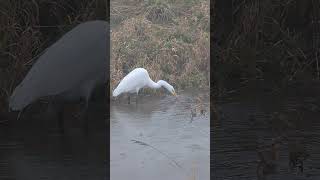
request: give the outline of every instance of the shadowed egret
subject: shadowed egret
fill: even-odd
[[[108,67],[107,63],[109,51],[109,47],[106,46],[109,39],[108,22],[98,20],[83,23],[77,26],[63,36],[56,42],[44,51],[44,52],[37,60],[21,83],[15,88],[9,100],[9,109],[16,111],[22,111],[28,105],[42,97],[50,96],[54,96],[54,101],[55,109],[59,117],[59,126],[63,132],[63,124],[62,117],[63,109],[62,102],[73,102],[81,100],[85,102],[84,119],[85,117],[85,127],[87,124],[87,116],[88,102],[94,89],[99,84],[107,83],[107,77],[106,72]]]
[[[114,97],[118,96],[123,93],[135,93],[138,97],[138,93],[141,88],[147,87],[155,89],[159,89],[159,88],[163,87],[169,91],[169,92],[175,96],[176,96],[176,94],[174,88],[170,84],[163,80],[159,80],[156,84],[153,80],[151,80],[148,73],[146,69],[142,68],[136,68],[128,74],[122,79],[117,87],[113,92]],[[129,104],[130,102],[130,95],[129,97]]]

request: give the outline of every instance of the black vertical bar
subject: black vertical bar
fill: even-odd
[[[313,50],[315,57],[314,57],[316,61],[317,72],[317,76],[318,80],[320,78],[319,75],[319,46],[320,36],[319,32],[320,28],[320,21],[318,9],[319,9],[319,1],[317,0],[312,0],[313,7],[312,10],[312,18],[313,40],[312,38],[313,44]]]
[[[110,1],[108,0],[106,0],[106,18],[109,23],[109,25],[107,29],[108,37],[106,44],[107,42],[107,79],[108,79],[105,91],[106,93],[106,100],[107,106],[106,111],[107,109],[106,118],[106,147],[106,179],[110,179],[110,76],[110,62],[111,58],[110,49],[111,33],[110,28],[111,30],[110,23]]]
[[[212,44],[214,40],[214,35],[213,31],[215,24],[214,24],[216,16],[215,8],[216,2],[215,4],[215,0],[211,0],[210,3],[210,179],[213,179],[214,176],[213,175],[214,171],[213,166],[214,161],[213,147],[213,128],[214,122],[212,122],[217,120],[218,119],[214,119],[213,115],[214,111],[213,106],[214,108],[213,102],[214,104],[213,89],[214,86],[213,81],[213,72],[212,70],[214,69],[213,64],[214,64],[213,61],[217,60],[213,58],[217,57],[216,56],[211,54],[213,51],[213,46]]]

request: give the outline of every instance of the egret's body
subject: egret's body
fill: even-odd
[[[42,97],[51,96],[59,96],[59,99],[65,101],[77,101],[81,99],[85,101],[87,105],[93,90],[97,84],[106,83],[107,79],[106,73],[107,69],[107,52],[108,48],[107,45],[109,33],[107,29],[108,23],[104,21],[88,21],[77,26],[63,36],[55,43],[45,50],[43,54],[37,60],[21,83],[17,86],[10,97],[9,106],[12,110],[20,111],[33,102]]]
[[[118,96],[123,93],[135,93],[138,95],[140,89],[146,87],[157,89],[163,87],[168,90],[168,91],[174,95],[175,95],[175,91],[173,87],[170,84],[163,80],[159,80],[157,83],[151,80],[148,73],[146,69],[142,68],[136,68],[128,74],[122,79],[117,87],[113,92],[114,97]]]

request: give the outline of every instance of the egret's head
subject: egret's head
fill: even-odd
[[[173,86],[170,85],[170,84],[163,80],[158,80],[160,81],[156,82],[166,89],[173,95],[176,96],[175,89],[174,90]]]

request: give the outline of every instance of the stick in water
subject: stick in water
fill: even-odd
[[[171,161],[177,166],[180,168],[182,168],[182,166],[178,164],[175,160],[171,159],[168,155],[162,152],[156,148],[144,142],[136,140],[130,140],[133,141],[135,143],[145,146],[146,146],[150,147],[160,153],[166,157]]]

